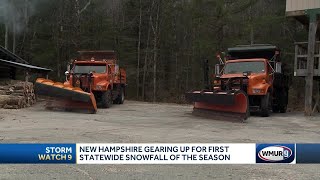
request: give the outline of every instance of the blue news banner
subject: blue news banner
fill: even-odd
[[[101,160],[106,161],[106,157],[110,156],[127,157],[127,162],[124,157],[123,162],[109,160],[108,164],[129,164],[125,162],[139,164],[139,161],[135,162],[128,157],[152,157],[154,162],[149,164],[157,164],[160,158],[162,164],[174,164],[176,160],[176,164],[191,164],[195,163],[212,164],[248,164],[271,163],[294,164],[320,164],[320,144],[169,144],[162,144],[158,145],[152,144],[110,144],[106,145],[100,144],[91,145],[105,151],[103,155],[102,152],[88,152],[87,157],[98,158],[96,162],[83,161],[84,154],[81,154],[81,144],[0,144],[0,164],[84,164],[90,162],[87,164],[107,164]],[[130,156],[121,150],[126,149],[128,150],[133,149],[138,150],[140,147],[141,151],[130,152]],[[169,149],[176,151],[169,152],[163,152]],[[95,149],[86,145],[85,148],[90,149]],[[115,151],[112,152],[106,152],[107,149]],[[159,152],[155,150],[162,150],[162,154]],[[141,164],[147,161],[140,161]],[[191,157],[184,161],[186,157]],[[167,158],[168,162],[163,162]],[[181,150],[183,153],[179,154]]]
[[[0,163],[5,164],[76,164],[76,144],[0,144]]]

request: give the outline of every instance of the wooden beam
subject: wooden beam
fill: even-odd
[[[25,81],[28,82],[29,82],[30,76],[28,70],[25,70]]]
[[[297,76],[298,62],[298,56],[297,58],[298,54],[298,50],[299,50],[298,44],[295,44],[295,51],[294,66],[294,76]]]
[[[303,45],[303,44],[307,45],[309,43],[307,42],[295,42],[294,45]],[[316,41],[317,45],[318,43],[319,45],[320,41]]]
[[[320,81],[318,81],[317,90],[317,95],[315,101],[315,105],[313,109],[313,112],[311,113],[315,113],[317,109],[319,113],[320,111],[319,112],[320,108]]]
[[[303,10],[298,10],[296,11],[288,11],[286,12],[286,16],[290,17],[301,16],[305,16],[305,11]]]
[[[305,115],[308,116],[312,116],[313,110],[312,97],[313,99],[313,86],[314,66],[314,55],[315,51],[316,35],[318,22],[317,21],[317,14],[319,13],[312,11],[311,10],[308,14],[310,19],[309,28],[308,48],[308,52],[307,71],[306,81],[305,92]]]

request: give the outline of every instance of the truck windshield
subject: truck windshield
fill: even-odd
[[[106,73],[106,65],[89,65],[85,64],[83,65],[77,64],[79,65],[75,65],[74,69],[74,73],[79,74],[86,74],[91,72],[96,73]]]
[[[237,74],[245,72],[260,73],[264,73],[265,71],[265,66],[264,62],[260,61],[258,62],[237,62],[227,63],[224,70],[224,74]]]

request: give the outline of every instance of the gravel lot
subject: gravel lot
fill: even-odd
[[[68,112],[50,111],[45,110],[42,102],[31,108],[19,110],[8,110],[0,109],[0,140],[4,143],[14,143],[18,142],[33,143],[109,143],[252,143],[275,142],[290,142],[294,143],[303,142],[320,143],[320,117],[306,118],[300,113],[275,114],[268,118],[252,117],[245,123],[238,123],[221,121],[191,116],[192,106],[168,104],[153,104],[138,102],[128,101],[123,105],[116,105],[109,109],[101,109],[95,115]],[[122,179],[320,179],[320,165],[0,165],[0,179]]]

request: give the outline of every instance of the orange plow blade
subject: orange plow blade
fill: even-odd
[[[47,108],[51,109],[58,108],[62,108],[66,110],[83,110],[87,111],[91,113],[96,113],[97,109],[96,101],[94,95],[90,93],[85,92],[79,88],[70,87],[58,82],[54,82],[50,80],[40,78],[36,80],[35,87],[35,93],[38,95],[49,97],[53,100],[49,103]]]
[[[244,92],[239,90],[239,91],[224,92],[202,91],[195,91],[186,93],[186,99],[190,102],[194,102],[194,109],[193,113],[197,115],[206,116],[219,119],[228,120],[234,120],[245,121],[249,116],[249,103],[247,94]]]

